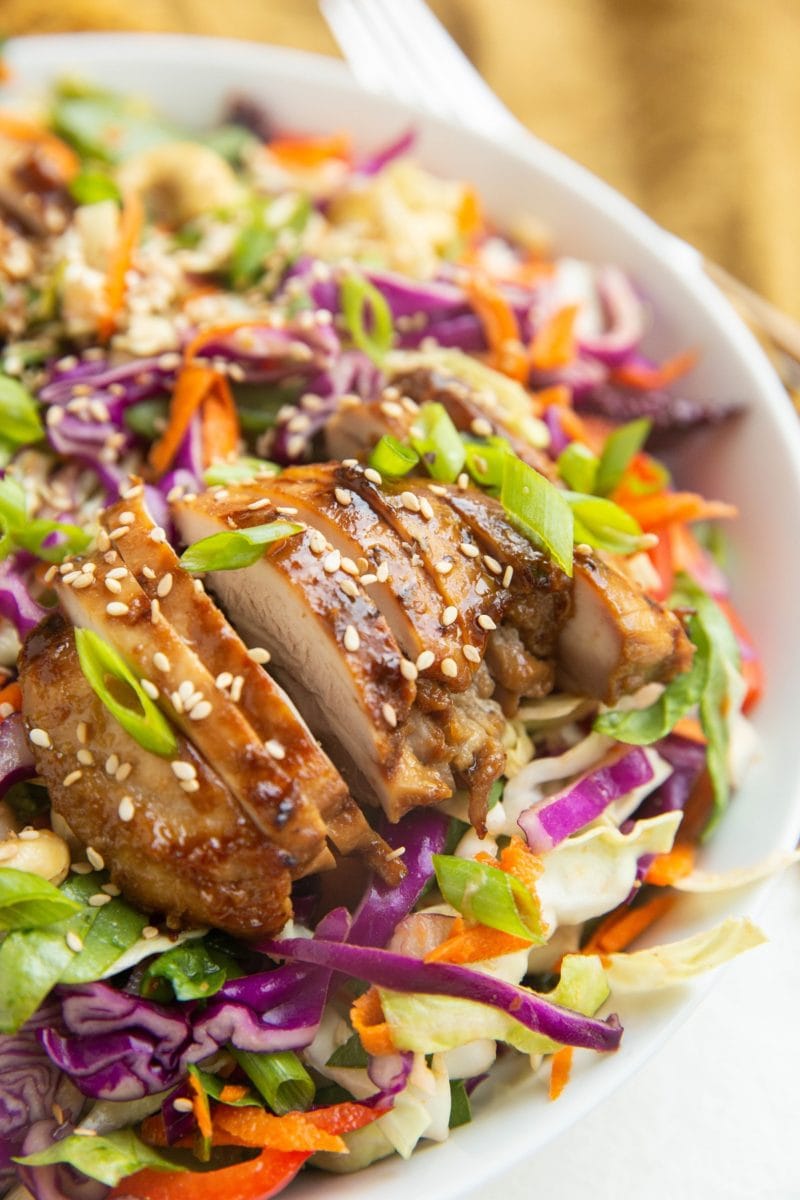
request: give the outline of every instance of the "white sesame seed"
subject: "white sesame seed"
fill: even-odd
[[[108,591],[114,594],[120,594],[122,590],[122,586],[118,579],[107,576],[104,581],[104,585]]]
[[[424,650],[418,657],[416,661],[416,666],[418,671],[422,671],[433,665],[435,658],[435,654],[430,650]]]
[[[193,706],[189,714],[189,719],[196,721],[203,720],[211,714],[212,710],[212,704],[207,700],[201,700]]]
[[[0,720],[4,720],[15,712],[15,708],[11,703],[3,702],[0,706]]]
[[[325,572],[332,574],[339,570],[341,565],[341,555],[340,550],[336,549],[327,554],[323,562],[323,568]]]
[[[229,687],[233,680],[233,675],[229,672],[225,671],[218,675],[215,680],[215,686],[220,690],[224,690]]]
[[[489,555],[483,555],[483,561],[485,566],[488,571],[495,575],[499,575],[502,573],[503,569],[501,565],[496,559]]]
[[[276,506],[276,512],[285,516],[296,516],[299,510],[295,507],[291,506]]]
[[[49,584],[55,577],[58,573],[58,568],[56,564],[54,564],[48,568],[44,575],[44,582]]]
[[[254,662],[258,664],[265,664],[270,662],[271,656],[269,651],[261,647],[251,647],[247,652],[249,658]]]
[[[148,679],[142,678],[140,681],[140,685],[145,693],[150,699],[154,700],[158,699],[159,691],[156,685]]]
[[[35,728],[30,731],[29,737],[31,742],[38,747],[48,749],[52,747],[52,743],[49,734],[44,730],[40,728]]]
[[[477,665],[481,660],[480,651],[474,646],[470,644],[466,644],[463,648],[463,653],[466,660]]]
[[[118,755],[116,753],[112,753],[106,760],[105,767],[105,771],[109,776],[113,776],[119,767],[120,763]]]
[[[117,616],[121,617],[129,614],[130,610],[128,604],[120,601],[112,601],[106,605],[106,611],[109,616]]]
[[[190,680],[185,680],[180,683],[178,690],[178,694],[183,702],[186,703],[192,695],[195,689],[193,684]]]
[[[482,614],[477,617],[477,623],[481,629],[488,631],[492,631],[497,628],[496,624],[490,616],[486,614]]]
[[[458,615],[458,611],[456,607],[451,605],[445,608],[442,614],[441,621],[442,625],[446,627],[452,625],[457,619]]]
[[[353,579],[346,577],[339,581],[339,585],[344,594],[353,599],[357,598],[359,594],[359,590],[358,586]],[[366,582],[365,578],[362,582]]]
[[[360,577],[360,582],[362,586],[367,587],[377,582],[377,575],[369,572]]]
[[[197,773],[194,765],[190,762],[183,760],[173,760],[170,765],[175,775],[179,780],[184,781],[195,779]]]
[[[72,1131],[73,1136],[94,1137],[97,1137],[97,1131],[91,1128],[77,1127]]]
[[[490,586],[488,582],[485,578],[479,578],[475,585],[475,591],[480,596],[484,596],[488,594],[490,590]]]
[[[309,542],[309,547],[314,554],[318,555],[325,552],[327,543],[324,537],[320,531],[315,531],[310,535]]]
[[[18,835],[19,840],[33,841],[38,839],[40,835],[38,830],[29,827],[23,829]]]
[[[103,857],[95,848],[90,846],[86,851],[86,858],[94,869],[99,871],[104,869],[105,863]]]
[[[120,765],[115,773],[114,777],[117,782],[124,782],[131,774],[133,767],[130,762],[125,762]]]
[[[173,577],[171,573],[166,573],[160,580],[157,586],[157,594],[160,598],[164,598],[169,595],[173,585]]]
[[[187,793],[193,793],[199,790],[200,786],[199,782],[195,779],[190,779],[186,780],[181,780],[179,785],[182,790]]]
[[[120,495],[122,499],[130,500],[143,494],[143,485],[137,484],[123,490],[120,490]]]
[[[162,543],[166,541],[166,533],[164,529],[156,525],[149,533],[149,539],[156,543]]]
[[[83,774],[82,770],[76,769],[69,773],[62,781],[62,785],[66,788],[70,787],[73,784],[81,779]]]
[[[135,814],[135,808],[131,797],[127,795],[120,800],[118,808],[118,814],[119,818],[122,822],[127,823],[131,821]]]
[[[106,563],[110,565],[117,561],[119,556],[116,550],[111,549],[106,551],[103,555],[103,559]]]
[[[492,426],[486,418],[482,417],[477,417],[471,421],[470,427],[471,431],[476,437],[490,437],[493,432]]]
[[[334,490],[334,494],[336,499],[339,504],[345,507],[350,506],[352,499],[352,494],[347,488],[337,487]]]
[[[92,872],[93,869],[90,863],[86,862],[78,862],[70,864],[70,870],[74,873],[80,875],[86,875]]]
[[[75,570],[75,564],[71,561],[67,561],[62,563],[59,567],[59,571],[62,576],[68,575]]]
[[[444,676],[451,678],[457,677],[458,672],[458,668],[455,660],[450,657],[445,657],[441,663],[441,671]]]
[[[148,925],[142,929],[141,934],[142,938],[146,940],[150,940],[158,936],[159,932],[158,928],[154,926]]]
[[[412,682],[416,680],[418,676],[418,669],[416,665],[408,659],[402,658],[400,662],[400,672],[404,678]]]
[[[202,594],[205,591],[203,582],[199,577],[193,580],[193,585],[195,592]]]
[[[502,580],[502,585],[505,589],[509,587],[513,578],[514,570],[512,566],[508,565],[505,569]]]
[[[386,416],[390,418],[400,418],[403,414],[402,406],[393,401],[383,401],[380,405],[381,412]]]
[[[111,897],[116,897],[120,895],[120,888],[112,882],[109,882],[101,885],[101,890]]]
[[[265,744],[265,749],[270,756],[277,760],[281,760],[285,758],[286,751],[281,743],[276,739],[269,739]]]
[[[387,724],[393,729],[397,727],[397,716],[395,708],[388,702],[383,704],[382,709],[383,716]]]
[[[434,515],[433,509],[430,502],[427,497],[423,496],[420,499],[420,513],[425,520],[431,520]]]
[[[98,550],[102,553],[108,552],[110,549],[110,539],[106,530],[101,529],[97,536],[97,544]]]
[[[154,624],[158,623],[161,613],[159,600],[156,598],[152,598],[150,606],[150,610],[151,622]]]
[[[466,543],[462,543],[459,547],[461,552],[467,557],[473,559],[479,557],[480,552],[477,546]]]
[[[403,507],[410,512],[417,513],[420,511],[420,502],[418,497],[413,492],[407,491],[403,491],[400,497]]]
[[[369,481],[378,486],[382,485],[383,482],[381,474],[375,469],[371,467],[367,467],[364,472],[364,477]]]
[[[353,559],[349,557],[342,557],[341,562],[341,569],[348,574],[355,577],[359,576],[359,567]]]
[[[79,763],[86,766],[90,766],[94,764],[94,756],[91,750],[81,747],[77,752],[76,756]]]
[[[384,856],[384,861],[393,861],[401,857],[406,853],[406,846],[401,846],[396,848]]]
[[[345,649],[351,652],[355,652],[359,650],[360,644],[360,640],[358,632],[352,624],[346,627],[343,640]]]
[[[468,489],[469,483],[469,478],[467,474],[462,472],[458,477],[457,481],[457,485],[460,490],[465,491]]]
[[[115,542],[125,536],[129,533],[129,527],[121,524],[109,532],[108,536],[111,542]]]
[[[74,580],[72,586],[74,590],[83,590],[93,585],[95,581],[93,575],[81,573],[78,578]]]
[[[436,563],[434,568],[437,574],[444,576],[449,574],[453,569],[454,564],[450,560],[442,559]]]
[[[112,898],[111,896],[102,892],[98,892],[88,898],[88,904],[92,907],[101,907],[110,902]]]
[[[121,525],[132,525],[135,521],[135,516],[133,512],[126,510],[119,515],[118,522]]]
[[[389,576],[389,566],[387,562],[383,562],[378,565],[376,572],[377,582],[382,583],[386,582]]]
[[[189,1098],[178,1097],[173,1102],[173,1107],[176,1111],[184,1113],[189,1113],[193,1111],[193,1103]]]
[[[73,931],[71,930],[67,932],[65,940],[68,947],[71,950],[75,953],[80,953],[84,948],[83,943],[79,936]]]
[[[250,503],[246,506],[249,511],[257,511],[269,506],[271,504],[271,500],[267,497],[262,497]]]
[[[447,489],[440,484],[430,483],[428,486],[430,491],[437,496],[443,497],[447,495]]]
[[[238,703],[241,697],[244,684],[244,677],[240,675],[236,675],[233,680],[230,689],[230,695],[231,699],[234,703]]]
[[[168,657],[163,652],[159,651],[153,655],[153,663],[157,669],[165,673],[169,672],[171,669],[171,663]]]

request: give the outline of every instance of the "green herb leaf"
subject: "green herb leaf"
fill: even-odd
[[[53,127],[58,134],[76,149],[81,156],[107,163],[119,163],[146,149],[161,143],[180,141],[183,135],[140,103],[99,89],[86,90],[80,94],[60,95],[56,100],[51,116]]]
[[[217,1101],[233,1107],[262,1107],[262,1103],[254,1093],[248,1090],[247,1094],[238,1099],[222,1099],[222,1093],[226,1086],[225,1081],[195,1066],[190,1066],[189,1071],[198,1081],[208,1096]]]
[[[111,199],[118,202],[122,199],[119,189],[110,175],[97,169],[84,168],[69,182],[68,189],[73,199],[80,205],[89,205]]]
[[[270,461],[248,456],[242,456],[231,462],[220,462],[212,464],[204,473],[203,478],[207,486],[225,485],[249,480],[258,477],[273,477],[281,473],[281,467]]]
[[[538,944],[545,940],[545,930],[543,926],[538,901],[518,879],[501,869],[455,856],[433,855],[433,863],[439,889],[444,899],[461,913],[467,921],[487,926]]]
[[[83,939],[83,949],[74,955],[71,961],[60,977],[59,982],[73,985],[92,982],[103,977],[121,955],[139,940],[142,930],[148,923],[147,917],[118,897],[114,897],[105,905],[94,910],[95,914],[90,928]],[[105,879],[99,872],[84,876],[73,875],[68,877],[58,890],[79,904],[88,905],[89,897],[100,892]]]
[[[444,406],[439,403],[426,403],[421,406],[411,429],[412,444],[430,475],[437,480],[445,482],[454,482],[462,470],[466,459],[466,449],[462,439]]]
[[[74,1134],[68,1136],[39,1152],[23,1157],[13,1158],[15,1162],[29,1166],[44,1166],[61,1163],[68,1164],[90,1178],[112,1187],[128,1176],[146,1167],[167,1171],[182,1171],[187,1169],[169,1161],[139,1139],[130,1129],[91,1137]]]
[[[576,544],[584,543],[616,554],[625,555],[635,553],[649,544],[648,539],[635,519],[618,505],[607,499],[599,496],[589,496],[572,492],[563,492],[565,498],[572,512],[574,520],[574,539]]]
[[[84,551],[91,540],[90,535],[78,527],[72,524],[43,519],[29,519],[26,494],[19,482],[7,474],[0,482],[0,559],[18,549],[24,549],[46,561],[55,563],[63,561],[66,556]],[[55,535],[59,539],[55,544],[45,545]]]
[[[121,655],[92,630],[75,628],[75,640],[81,669],[92,689],[117,722],[144,748],[163,757],[174,756],[178,748],[177,739],[168,721],[148,695]],[[140,711],[119,699],[107,682],[109,678],[130,689]]]
[[[0,929],[6,930],[19,929],[29,929],[47,926],[66,918],[78,910],[79,905],[72,901],[50,882],[36,875],[17,869],[0,867]]]
[[[618,427],[606,440],[598,465],[594,487],[589,489],[575,486],[576,491],[593,491],[602,496],[608,495],[618,484],[633,457],[642,449],[652,428],[652,421],[648,418],[641,418]]]
[[[369,1057],[366,1052],[357,1033],[353,1033],[348,1040],[337,1048],[327,1061],[326,1066],[332,1067],[353,1068],[362,1069],[368,1067]]]
[[[228,979],[241,974],[238,965],[233,959],[207,944],[201,939],[186,942],[161,955],[147,967],[140,984],[140,995],[150,999],[155,989],[150,985],[161,980],[168,981],[175,999],[182,1001],[207,998],[216,993]]]
[[[230,277],[233,287],[240,291],[255,283],[264,274],[266,257],[275,249],[277,241],[277,231],[269,227],[266,222],[264,205],[260,205],[251,220],[237,235],[231,254],[231,264]]]
[[[557,466],[560,476],[573,491],[584,493],[594,493],[598,468],[598,460],[595,454],[580,442],[570,442],[558,457]]]
[[[407,475],[419,462],[419,456],[414,449],[402,443],[391,435],[383,435],[374,448],[369,459],[369,465],[383,476],[390,478],[397,478]]]
[[[45,430],[40,417],[38,404],[26,389],[15,379],[6,375],[0,375],[0,433],[5,441],[16,446],[26,445],[41,440],[44,436]]]
[[[451,1102],[449,1122],[449,1128],[453,1129],[471,1122],[472,1118],[470,1100],[463,1080],[450,1080]]]
[[[379,290],[361,275],[351,274],[342,279],[340,290],[342,310],[346,326],[355,345],[379,365],[392,346],[394,334],[393,323],[389,305]]]
[[[706,665],[701,654],[696,652],[690,670],[679,675],[669,682],[662,693],[652,705],[643,709],[612,709],[599,715],[592,725],[595,731],[608,735],[627,744],[648,745],[667,735],[679,720],[693,709],[700,697],[706,677]]]
[[[266,1101],[271,1110],[279,1116],[291,1111],[306,1111],[313,1103],[315,1092],[314,1082],[293,1050],[265,1054],[239,1050],[229,1046],[228,1050]]]
[[[0,1034],[15,1032],[29,1019],[61,977],[76,953],[67,943],[67,937],[70,933],[82,941],[92,923],[96,912],[81,910],[65,920],[37,930],[17,930],[9,932],[0,945]]]
[[[516,456],[509,454],[505,460],[500,499],[506,512],[518,528],[535,543],[541,545],[559,567],[570,577],[573,570],[573,514],[565,494]]]
[[[277,521],[240,530],[213,534],[191,545],[181,556],[181,565],[191,573],[201,573],[209,571],[240,569],[251,565],[261,558],[265,547],[302,531],[304,527],[300,524],[284,521]]]

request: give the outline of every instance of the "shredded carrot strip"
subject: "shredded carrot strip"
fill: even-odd
[[[199,331],[187,345],[184,351],[184,360],[187,364],[193,361],[207,344],[225,336],[247,330],[264,329],[264,321],[248,319],[205,328]]]
[[[274,1116],[257,1107],[240,1108],[219,1107],[214,1111],[213,1140],[215,1146],[234,1145],[265,1147],[286,1152],[293,1151],[323,1151],[344,1152],[347,1146],[339,1135],[322,1128],[302,1113],[291,1112],[281,1116]]]
[[[22,695],[20,687],[17,682],[13,682],[5,686],[0,692],[0,708],[4,705],[10,705],[13,711],[17,712],[21,710],[22,704]],[[0,720],[4,719],[0,716]]]
[[[188,1077],[188,1084],[193,1093],[192,1102],[193,1114],[202,1138],[212,1139],[213,1131],[208,1097],[199,1081],[191,1073]]]
[[[491,352],[491,364],[498,370],[521,382],[527,380],[529,372],[528,358],[520,340],[518,322],[511,306],[493,282],[483,272],[475,272],[468,276],[465,288],[470,303],[481,323]]]
[[[686,716],[679,719],[673,727],[672,732],[689,740],[702,744],[706,744],[707,740],[698,718]]]
[[[144,220],[144,210],[142,202],[137,193],[131,191],[125,199],[120,218],[118,241],[111,254],[106,280],[106,310],[98,323],[98,331],[102,340],[107,340],[113,333],[124,302],[126,286],[126,275],[131,265],[134,250],[138,241]]]
[[[219,1098],[222,1103],[231,1103],[240,1100],[247,1095],[248,1089],[241,1085],[226,1084],[221,1090]]]
[[[575,333],[575,323],[578,312],[578,305],[566,305],[551,315],[535,333],[530,346],[530,360],[533,367],[545,371],[554,370],[567,365],[574,359],[576,350]]]
[[[236,453],[238,447],[240,432],[238,415],[234,399],[228,382],[224,375],[218,374],[214,386],[205,399],[202,409],[203,456],[205,465],[209,465],[215,460],[228,458]]]
[[[384,1017],[377,988],[372,987],[353,1002],[350,1011],[351,1022],[361,1041],[364,1050],[369,1054],[376,1055],[396,1053],[397,1049],[392,1037],[390,1028]]]
[[[571,407],[572,401],[572,394],[571,389],[563,385],[554,385],[534,393],[535,397],[543,410],[551,406],[562,409]]]
[[[352,157],[352,144],[349,135],[344,132],[325,137],[284,136],[271,140],[267,145],[268,151],[287,169],[307,169],[316,167],[331,159],[350,161]]]
[[[553,1055],[551,1061],[551,1069],[549,1089],[549,1098],[552,1102],[559,1097],[569,1081],[572,1065],[574,1048],[570,1046],[564,1046]]]
[[[36,145],[45,155],[63,183],[69,183],[80,170],[80,161],[73,149],[51,132],[34,122],[9,112],[0,112],[0,135],[11,140]]]
[[[167,470],[175,456],[187,432],[192,419],[216,384],[218,373],[209,368],[197,366],[190,363],[182,368],[178,376],[171,400],[168,424],[159,440],[152,445],[149,456],[150,463],[157,472],[162,473]]]
[[[611,498],[637,520],[643,530],[650,531],[671,523],[735,517],[738,511],[736,507],[724,502],[707,500],[699,494],[687,492],[664,492],[644,496],[633,494],[624,489],[616,489]]]
[[[610,954],[624,950],[671,907],[675,899],[668,895],[660,895],[645,903],[633,908],[623,907],[615,910],[606,917],[595,930],[583,948],[582,953]]]
[[[467,927],[459,917],[454,923],[453,931],[445,941],[428,953],[425,957],[425,962],[446,962],[460,964],[484,961],[530,948],[531,942],[505,932],[480,925]]]
[[[481,231],[485,225],[479,196],[475,188],[465,185],[456,214],[456,223],[458,232],[461,237],[468,238],[472,237]]]
[[[651,367],[644,364],[623,364],[612,372],[612,380],[625,386],[643,390],[658,389],[666,386],[687,373],[695,366],[698,358],[697,350],[688,350],[656,366]]]
[[[691,872],[694,866],[696,856],[694,847],[689,844],[676,844],[671,851],[658,855],[651,863],[645,876],[645,883],[657,886],[670,886],[677,880],[683,878]]]

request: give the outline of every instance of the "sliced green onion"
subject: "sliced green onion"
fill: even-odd
[[[33,520],[28,517],[26,493],[17,480],[7,474],[0,482],[0,559],[19,548],[25,549],[38,557],[50,562],[61,562],[68,555],[82,552],[90,544],[91,536],[76,525],[38,518]],[[45,545],[53,535],[58,535],[59,541],[50,545]]]
[[[619,427],[607,438],[598,464],[594,488],[585,488],[572,485],[576,491],[593,491],[602,496],[608,495],[618,484],[633,457],[642,449],[652,428],[652,421],[648,418],[640,418]]]
[[[470,1101],[465,1085],[464,1080],[450,1080],[451,1101],[449,1121],[449,1128],[453,1129],[472,1122],[472,1115]]]
[[[0,930],[37,928],[50,925],[77,912],[80,906],[47,880],[25,871],[12,868],[0,867]]]
[[[14,1158],[14,1162],[36,1167],[63,1163],[73,1167],[83,1174],[110,1187],[115,1187],[120,1181],[146,1167],[167,1171],[184,1171],[188,1169],[165,1158],[139,1139],[130,1128],[91,1137],[72,1134],[54,1143],[43,1150],[24,1157]]]
[[[126,426],[139,436],[151,440],[157,437],[166,427],[169,405],[169,400],[165,397],[152,397],[129,407],[124,411],[123,419]]]
[[[240,569],[251,565],[262,557],[265,546],[284,539],[303,530],[304,525],[283,521],[276,521],[269,524],[256,525],[246,529],[214,534],[200,540],[189,547],[181,557],[181,565],[192,574],[210,571]]]
[[[412,426],[411,435],[412,444],[433,479],[445,482],[454,482],[462,470],[466,459],[466,452],[464,442],[443,405],[439,403],[426,403],[421,406]]]
[[[439,889],[444,899],[461,913],[467,921],[487,926],[538,944],[545,940],[546,935],[537,898],[515,877],[496,867],[455,856],[435,854],[432,859]]]
[[[331,1067],[354,1068],[364,1069],[369,1065],[369,1057],[366,1052],[357,1033],[353,1033],[348,1040],[337,1048],[326,1062],[326,1066]]]
[[[598,459],[596,455],[580,442],[570,442],[558,457],[557,466],[559,474],[571,490],[582,493],[594,493],[598,467]]]
[[[283,1051],[272,1053],[257,1053],[239,1050],[229,1045],[229,1051],[267,1103],[271,1110],[279,1116],[291,1111],[306,1111],[313,1103],[315,1092],[314,1082],[294,1051]]]
[[[73,199],[80,205],[89,205],[107,200],[121,201],[121,195],[118,187],[109,174],[96,169],[84,168],[69,182],[68,189]]]
[[[270,461],[248,456],[242,456],[231,462],[220,462],[212,464],[204,473],[203,480],[207,486],[225,485],[249,480],[258,477],[273,477],[281,473],[281,467]]]
[[[379,365],[392,345],[394,333],[391,311],[387,302],[379,290],[361,275],[351,274],[343,279],[340,286],[341,305],[345,323],[355,345]]]
[[[0,433],[5,441],[20,446],[41,440],[44,436],[44,427],[40,418],[38,404],[26,389],[14,378],[0,374]]]
[[[269,203],[259,199],[251,207],[251,216],[249,222],[238,232],[231,254],[230,280],[234,288],[243,289],[255,283],[264,272],[266,258],[276,247],[278,231],[269,225],[268,218]]]
[[[75,640],[81,669],[92,689],[111,714],[130,736],[146,749],[163,757],[174,756],[178,748],[178,742],[167,720],[147,694],[120,654],[90,629],[75,628]],[[116,697],[108,682],[109,678],[131,689],[140,708],[139,712]]]
[[[504,439],[492,438],[481,444],[464,439],[466,469],[477,485],[485,489],[499,489],[502,484],[506,456],[511,452],[510,447]]]
[[[571,576],[573,569],[573,515],[564,493],[516,456],[509,454],[505,460],[500,500],[507,514],[525,535],[541,545],[566,575]]]
[[[262,1107],[262,1103],[249,1088],[245,1095],[237,1098],[223,1098],[223,1093],[227,1087],[226,1082],[211,1074],[193,1065],[189,1065],[189,1071],[197,1080],[208,1096],[221,1103],[234,1107]]]
[[[376,470],[383,476],[395,478],[408,474],[420,461],[419,456],[413,448],[405,445],[391,435],[383,435],[374,448],[369,459],[369,465]]]
[[[598,496],[588,496],[571,492],[564,492],[574,518],[574,539],[577,544],[584,543],[619,555],[628,555],[636,552],[650,544],[650,540],[633,517],[623,509],[608,499]]]

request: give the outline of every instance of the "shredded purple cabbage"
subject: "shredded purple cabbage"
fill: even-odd
[[[35,763],[29,740],[26,734],[23,718],[20,713],[15,713],[0,721],[0,799],[15,784],[34,777],[36,773]],[[1,1100],[0,1102],[0,1131],[2,1128]]]
[[[0,1192],[12,1182],[15,1168],[11,1161],[13,1156],[20,1154],[26,1134],[32,1125],[42,1120],[50,1120],[60,1073],[48,1058],[39,1042],[38,1031],[58,1018],[58,1003],[51,1002],[42,1008],[17,1033],[0,1036]],[[0,724],[0,735],[9,719]]]
[[[11,622],[21,639],[34,629],[47,614],[47,610],[37,603],[31,596],[23,574],[30,557],[22,553],[17,553],[0,562],[0,615]]]

